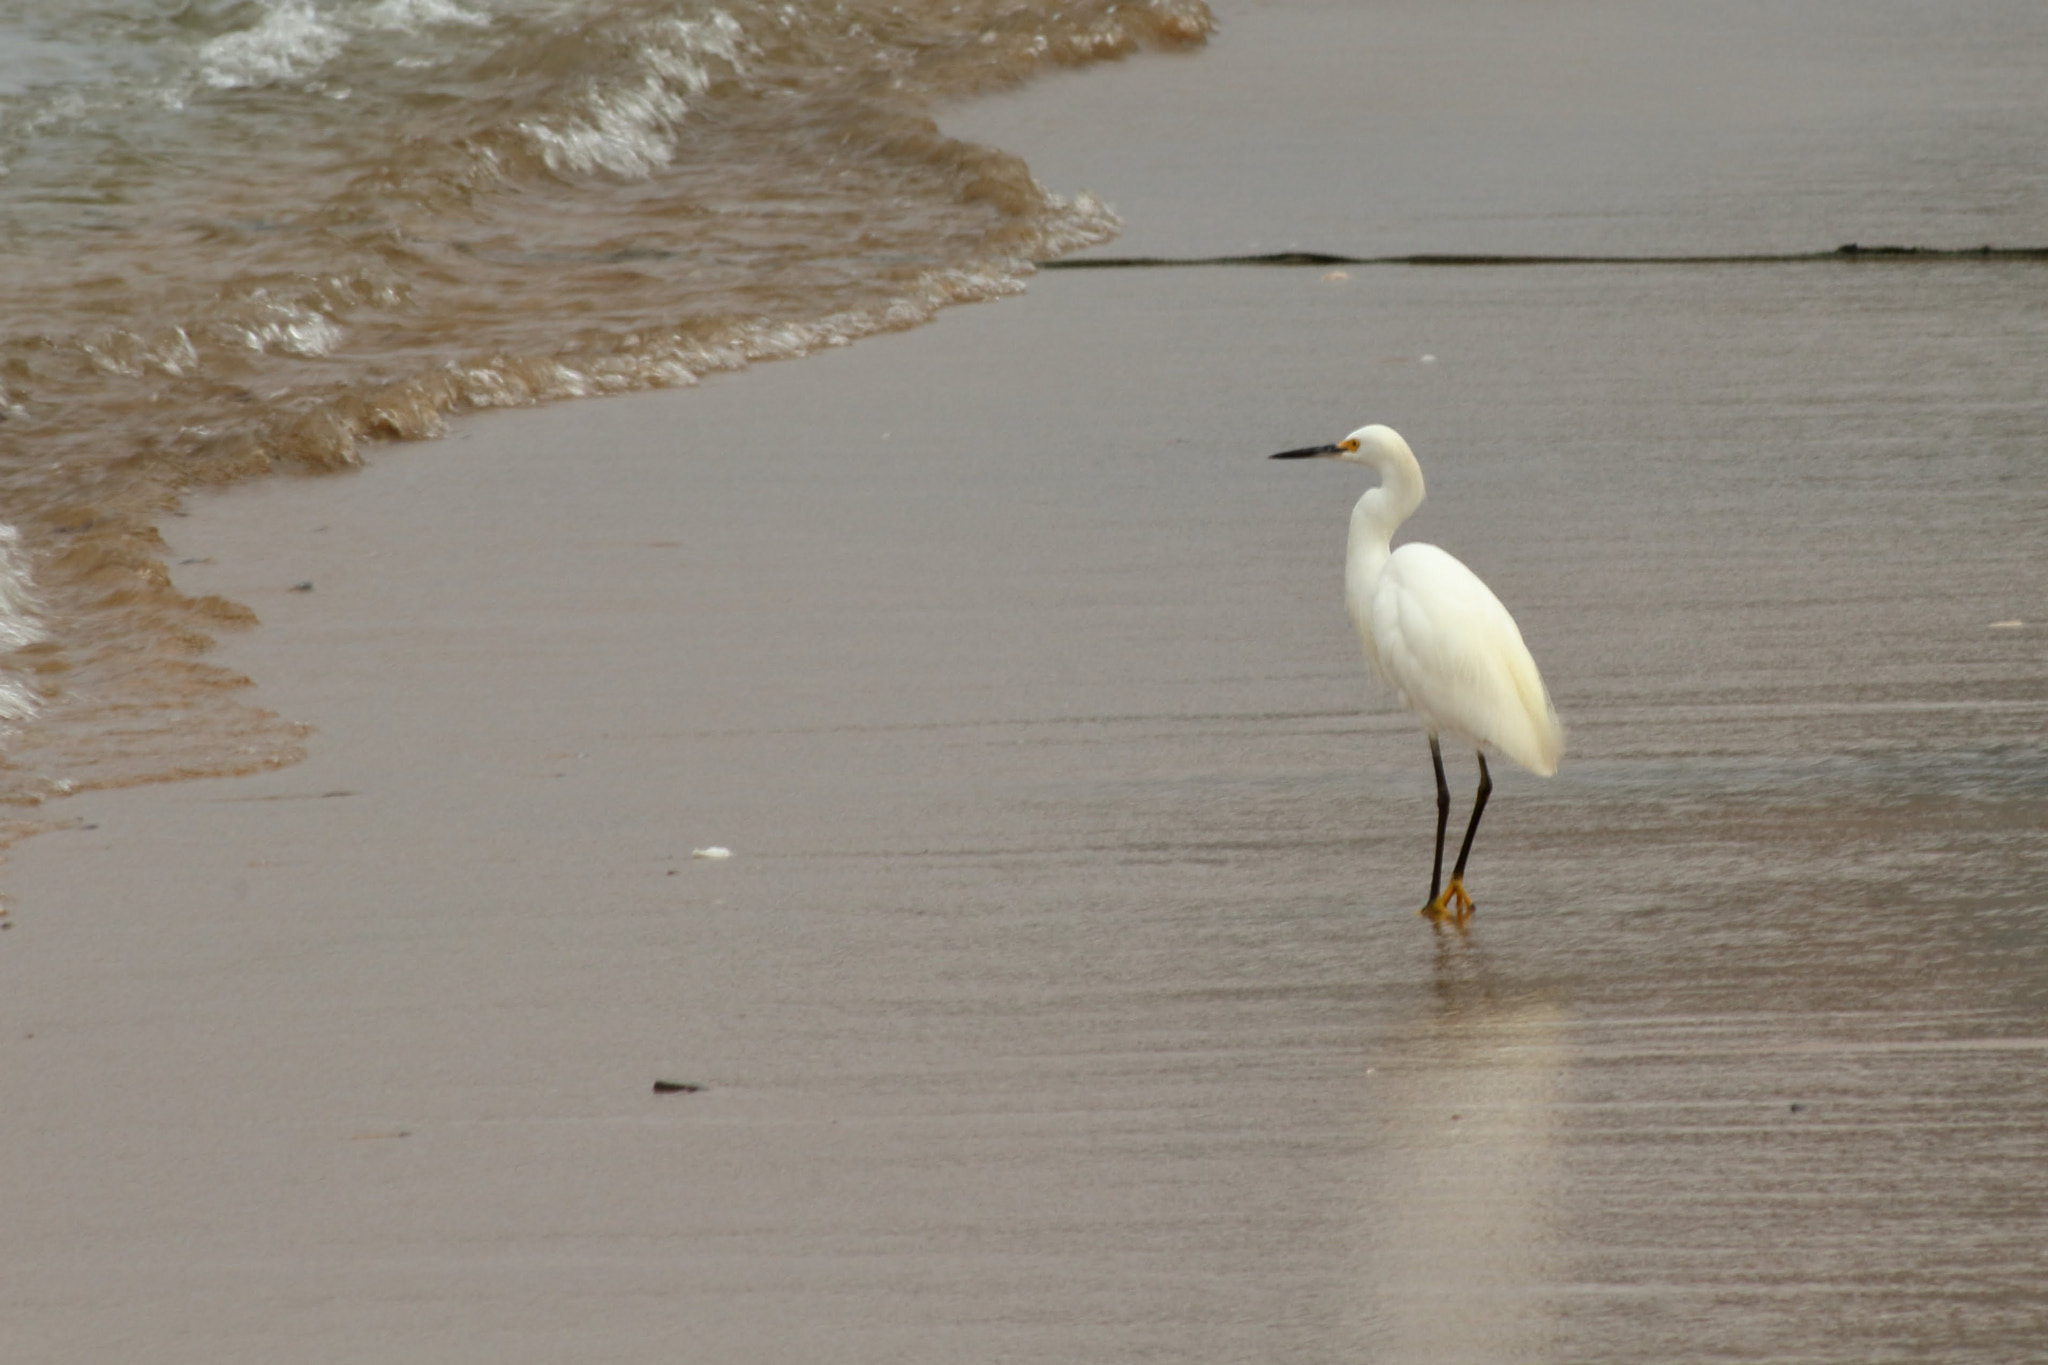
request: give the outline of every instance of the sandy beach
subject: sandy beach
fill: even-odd
[[[180,588],[248,603],[262,620],[211,655],[307,732],[305,762],[260,776],[86,794],[51,809],[70,824],[10,852],[0,978],[6,1105],[0,1351],[9,1361],[1312,1361],[2017,1359],[2048,1335],[2045,729],[2039,267],[1043,272],[1024,296],[947,312],[933,325],[671,391],[464,418],[443,441],[378,447],[355,475],[264,481],[196,499],[164,530]],[[1618,123],[1471,66],[1426,62],[1458,29],[1423,12],[1246,5],[1204,54],[1141,58],[947,113],[948,129],[1018,151],[1053,188],[1101,193],[1128,221],[1109,253],[1829,247],[1842,223],[1769,198],[1799,144],[1824,165],[1863,85],[1845,57],[1775,126],[1728,114],[1704,76]],[[1422,923],[1434,791],[1420,731],[1365,681],[1338,580],[1356,470],[1265,462],[1375,419],[1407,432],[1431,482],[1410,534],[1454,549],[1513,607],[1571,731],[1571,757],[1548,783],[1501,766],[1474,862],[1471,936]],[[1348,111],[1322,105],[1362,51],[1400,51],[1470,96],[1466,123],[1436,120],[1410,64]],[[1859,231],[1948,245],[1985,225],[1902,200],[1873,207]],[[1613,74],[1672,35],[1643,29],[1589,65],[1596,111],[1642,93]],[[1385,207],[1361,211],[1326,173],[1339,152],[1384,166]],[[1756,198],[1715,226],[1691,211],[1752,171]],[[1490,192],[1442,165],[1500,169]],[[1460,814],[1474,770],[1452,755]],[[1493,63],[1523,42],[1492,25]]]

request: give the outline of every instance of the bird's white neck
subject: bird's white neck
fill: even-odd
[[[1420,467],[1411,451],[1395,437],[1394,441],[1368,449],[1368,462],[1381,474],[1382,484],[1367,491],[1357,502],[1351,516],[1347,554],[1347,592],[1354,598],[1369,598],[1389,555],[1392,534],[1421,504],[1426,493]]]

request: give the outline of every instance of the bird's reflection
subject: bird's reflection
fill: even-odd
[[[1483,1362],[1528,1359],[1543,1352],[1551,1288],[1557,1283],[1555,1215],[1559,1204],[1558,1118],[1568,1054],[1563,1011],[1556,1003],[1502,980],[1478,936],[1446,935],[1437,943],[1433,993],[1404,1042],[1373,1071],[1371,1132],[1362,1173],[1360,1341],[1373,1359]]]
[[[1495,1008],[1498,1002],[1499,986],[1488,951],[1482,938],[1477,932],[1443,928],[1438,926],[1435,940],[1432,985],[1441,1012],[1440,1020],[1448,1021],[1467,1011]]]

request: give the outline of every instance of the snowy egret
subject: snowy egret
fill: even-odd
[[[1537,775],[1554,775],[1564,747],[1563,731],[1533,660],[1511,615],[1481,579],[1455,557],[1433,545],[1412,542],[1390,550],[1391,536],[1424,499],[1420,465],[1403,437],[1384,425],[1367,425],[1334,444],[1280,452],[1273,459],[1331,458],[1365,465],[1379,473],[1382,482],[1362,495],[1351,515],[1345,577],[1346,601],[1371,670],[1390,686],[1427,729],[1438,792],[1437,834],[1429,903],[1419,912],[1435,922],[1465,926],[1474,908],[1462,882],[1474,837],[1492,787],[1484,750],[1489,745]],[[1442,883],[1442,863],[1450,800],[1439,744],[1440,732],[1470,743],[1478,757],[1479,783],[1470,820],[1448,884]]]

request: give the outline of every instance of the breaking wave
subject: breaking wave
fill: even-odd
[[[300,732],[239,699],[243,680],[201,658],[215,633],[252,618],[234,604],[180,595],[162,564],[155,522],[187,489],[289,466],[327,470],[355,464],[363,441],[432,437],[459,411],[662,387],[924,323],[940,308],[1017,292],[1039,260],[1111,237],[1116,217],[1095,198],[1049,193],[1016,157],[941,134],[933,110],[1047,70],[1204,40],[1212,19],[1197,0],[341,0],[108,0],[83,14],[56,0],[30,0],[0,22],[0,277],[0,489],[17,530],[4,544],[32,641],[12,646],[0,722],[10,726],[0,799],[293,761]]]

